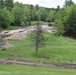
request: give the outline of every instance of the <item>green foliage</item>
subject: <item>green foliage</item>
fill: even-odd
[[[32,21],[34,21],[35,13],[35,9],[33,5],[29,5],[29,7],[30,19]],[[30,14],[30,12],[31,12],[31,13]]]
[[[47,13],[48,13],[45,8],[41,7],[39,9],[40,14],[39,14],[41,19],[39,20],[44,21],[46,21],[46,19],[48,15]]]
[[[56,11],[54,10],[50,10],[50,11],[46,20],[49,22],[54,22],[55,18]]]
[[[21,26],[24,27],[25,27],[25,23],[23,22],[21,22]]]
[[[15,1],[12,0],[4,0],[5,7],[9,10],[13,10],[12,9],[14,5],[13,2]]]
[[[0,0],[0,8],[3,8],[4,6],[4,1],[2,0]]]
[[[59,19],[58,19],[54,22],[58,23],[56,24],[57,30],[58,31],[54,34],[59,35],[65,34],[64,33],[64,26],[61,20]]]
[[[71,32],[76,32],[76,5],[72,5],[74,6],[71,6],[67,17],[66,16],[65,26],[65,30]]]
[[[14,5],[13,2],[15,1],[11,0],[0,0],[0,8],[5,8],[5,7],[9,10],[11,11]]]
[[[58,14],[59,15],[56,19],[55,21],[57,29],[57,31],[56,35],[62,35],[64,32],[64,20],[66,15],[66,11],[63,9],[59,11]]]
[[[58,31],[62,33],[62,31],[63,31],[63,34],[64,32],[76,32],[76,5],[72,5],[70,7],[66,7],[66,8],[62,9],[61,13],[60,13],[59,17],[56,19],[56,23],[57,23]],[[61,30],[63,30],[61,31]],[[60,30],[60,31],[59,30]]]
[[[64,8],[65,7],[70,6],[75,3],[71,0],[65,0]]]
[[[13,22],[13,18],[14,19],[12,14],[5,8],[1,9],[0,10],[0,25],[2,28],[6,28],[10,26],[9,25]]]
[[[44,46],[45,44],[45,40],[46,42],[44,35],[43,37],[43,33],[41,25],[38,23],[36,26],[35,30],[33,32],[32,30],[31,36],[30,36],[36,50],[36,54],[38,52],[39,48]]]
[[[6,24],[3,24],[5,21],[1,19],[0,27],[1,25],[3,26],[7,26],[2,28],[4,28],[8,27],[8,25],[12,24],[10,25],[25,26],[32,25],[33,22],[36,21],[40,20],[42,23],[42,21],[49,22],[56,22],[58,29],[58,33],[63,34],[65,30],[66,31],[70,31],[74,32],[76,31],[75,27],[76,29],[76,27],[75,23],[76,25],[75,19],[76,21],[76,14],[75,16],[76,10],[75,12],[76,8],[76,5],[71,5],[73,4],[72,0],[67,1],[67,0],[66,1],[65,6],[69,6],[61,9],[60,8],[58,5],[57,8],[50,8],[40,7],[39,5],[33,6],[33,5],[18,3],[20,2],[13,3],[13,0],[3,0],[5,1],[1,0],[0,4],[1,10],[2,8],[5,12],[3,12],[3,14],[6,14],[4,13],[8,11],[3,9],[5,8],[3,7],[6,7],[7,8],[9,13],[8,14],[12,15],[10,16],[12,17],[8,17],[5,15],[5,16],[7,19],[10,18],[9,21],[10,19],[10,23],[8,24],[4,23]],[[2,15],[2,13],[1,13],[0,15]]]
[[[23,4],[19,3],[16,3],[12,11],[14,18],[14,24],[20,26],[21,26],[21,24],[26,18],[25,12],[26,14],[26,12]]]
[[[0,4],[1,6],[0,7],[3,9],[5,6],[12,15],[13,13],[14,21],[14,22],[10,24],[12,25],[16,25],[14,26],[18,25],[16,26],[22,26],[22,23],[25,23],[26,26],[31,25],[33,24],[30,22],[34,21],[38,21],[38,20],[47,22],[52,21],[54,21],[56,16],[54,15],[56,14],[59,9],[60,11],[59,7],[59,5],[57,9],[53,9],[49,8],[41,7],[38,5],[35,6],[27,4],[23,4],[18,2],[14,3],[13,0],[1,0]]]

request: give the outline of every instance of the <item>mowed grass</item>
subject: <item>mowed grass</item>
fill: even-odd
[[[15,46],[15,47],[7,49],[7,51],[4,51],[0,50],[0,58],[13,59],[21,60],[25,60],[35,62],[39,62],[54,63],[58,63],[67,64],[65,63],[72,64],[76,64],[76,40],[69,38],[61,36],[56,36],[49,33],[46,33],[45,36],[47,39],[46,46],[39,49],[38,54],[35,53],[35,49],[32,45],[28,37],[24,40],[20,41],[18,40],[12,41],[14,40],[8,42],[10,43]]]
[[[15,65],[4,65],[0,64],[0,75],[76,75],[76,70],[66,69],[50,68],[40,67],[27,66]]]
[[[48,24],[48,22],[40,21],[40,24],[43,25]],[[31,23],[32,25],[36,25],[37,23],[37,21],[32,21]]]
[[[49,23],[49,22],[42,21],[38,22],[41,24],[39,25],[45,25]],[[36,25],[38,21],[31,21],[31,25]],[[29,22],[26,23],[29,24]]]

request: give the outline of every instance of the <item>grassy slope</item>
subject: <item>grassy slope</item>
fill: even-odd
[[[0,58],[7,58],[23,60],[33,61],[37,62],[41,62],[56,63],[69,63],[76,64],[76,40],[75,40],[68,38],[57,36],[52,35],[48,33],[44,35],[48,38],[48,39],[46,47],[41,48],[38,53],[39,54],[35,54],[35,50],[30,44],[30,43],[29,39],[26,39],[22,41],[8,41],[12,44],[16,46],[14,48],[10,48],[6,51],[4,51],[0,50]],[[43,56],[47,56],[51,58],[49,59],[41,58]],[[13,56],[10,56],[10,54],[13,54]]]
[[[76,70],[65,69],[61,69],[49,68],[39,67],[25,66],[11,65],[4,65],[0,64],[0,75],[76,75]]]

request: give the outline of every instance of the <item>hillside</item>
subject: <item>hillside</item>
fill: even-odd
[[[54,63],[60,63],[67,64],[65,63],[72,64],[76,64],[76,40],[69,38],[68,38],[61,36],[56,36],[49,33],[46,33],[45,35],[48,40],[46,43],[46,46],[41,48],[40,49],[37,55],[35,52],[35,49],[32,45],[29,39],[29,36],[26,36],[28,37],[24,40],[18,40],[12,41],[14,40],[9,40],[9,43],[15,46],[16,47],[8,48],[7,51],[4,51],[0,49],[0,58],[13,59],[20,60],[24,60],[34,62],[39,62]]]

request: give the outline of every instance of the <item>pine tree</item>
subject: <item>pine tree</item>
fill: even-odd
[[[73,4],[75,3],[71,0],[65,0],[64,8],[65,7],[69,6]]]
[[[35,45],[36,54],[38,52],[39,48],[45,46],[45,42],[46,40],[43,34],[42,28],[40,24],[38,23],[40,22],[38,22],[34,31],[32,31],[31,35],[31,39],[33,43],[34,47]]]

